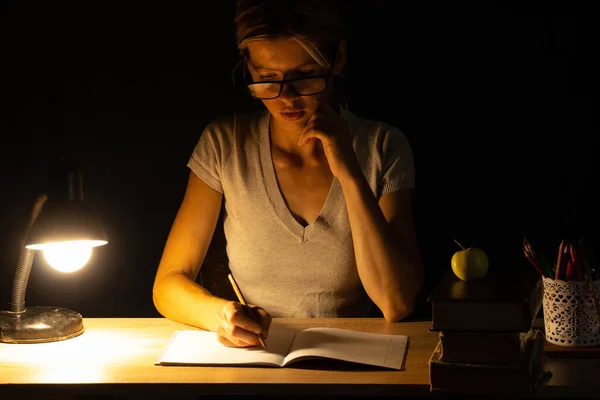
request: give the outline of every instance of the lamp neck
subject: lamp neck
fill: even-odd
[[[10,307],[12,312],[17,313],[21,313],[25,311],[25,294],[33,262],[35,250],[32,250],[25,247],[27,236],[31,228],[37,219],[47,198],[46,194],[42,194],[37,199],[33,206],[25,228],[21,237],[19,258],[13,282],[12,293]]]

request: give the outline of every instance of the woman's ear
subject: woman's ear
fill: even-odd
[[[335,60],[332,69],[335,74],[339,73],[345,68],[346,64],[346,54],[347,42],[343,39],[338,43],[337,50]]]

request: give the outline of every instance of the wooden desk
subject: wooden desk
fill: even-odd
[[[383,319],[276,319],[272,322],[300,329],[315,326],[326,326],[382,333],[398,333],[411,336],[405,371],[324,371],[290,368],[155,366],[154,362],[175,330],[192,328],[164,319],[83,319],[86,330],[81,336],[61,342],[23,345],[0,344],[0,399],[3,391],[36,392],[43,390],[84,393],[95,393],[173,395],[230,394],[270,394],[274,395],[297,394],[365,394],[372,395],[393,393],[428,394],[428,360],[437,342],[437,334],[428,331],[430,322],[388,324]]]
[[[432,322],[415,322],[387,323],[382,319],[275,319],[272,324],[280,324],[299,329],[317,326],[324,326],[351,329],[377,333],[392,333],[408,335],[411,339],[406,361],[405,371],[369,370],[360,369],[342,370],[322,370],[285,368],[154,366],[154,362],[174,330],[192,328],[161,318],[84,319],[86,330],[81,336],[62,342],[20,345],[0,343],[0,399],[10,394],[18,394],[18,398],[34,394],[54,395],[97,394],[126,396],[162,395],[172,397],[179,395],[199,396],[208,394],[291,395],[357,395],[374,396],[429,395],[428,360],[438,340],[438,333],[428,332]],[[561,395],[570,390],[574,374],[585,392],[600,394],[600,387],[591,371],[586,375],[576,374],[577,362],[565,369],[564,359],[556,359],[552,368],[555,376],[543,393],[548,396]]]

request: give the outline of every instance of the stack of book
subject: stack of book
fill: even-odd
[[[540,275],[534,271],[490,270],[483,279],[475,281],[461,281],[450,271],[430,295],[428,299],[432,306],[432,331],[439,332],[439,342],[429,361],[431,391],[467,394],[526,394],[536,392],[552,375],[543,369],[543,333],[534,328],[534,323],[542,305],[543,287]]]

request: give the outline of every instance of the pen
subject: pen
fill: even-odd
[[[243,305],[244,313],[248,313],[250,310],[232,274],[230,273],[228,277],[237,296],[240,303]],[[260,343],[265,350],[267,349],[266,345],[263,339],[260,335],[256,335]],[[247,316],[251,317],[253,316],[249,315]]]

